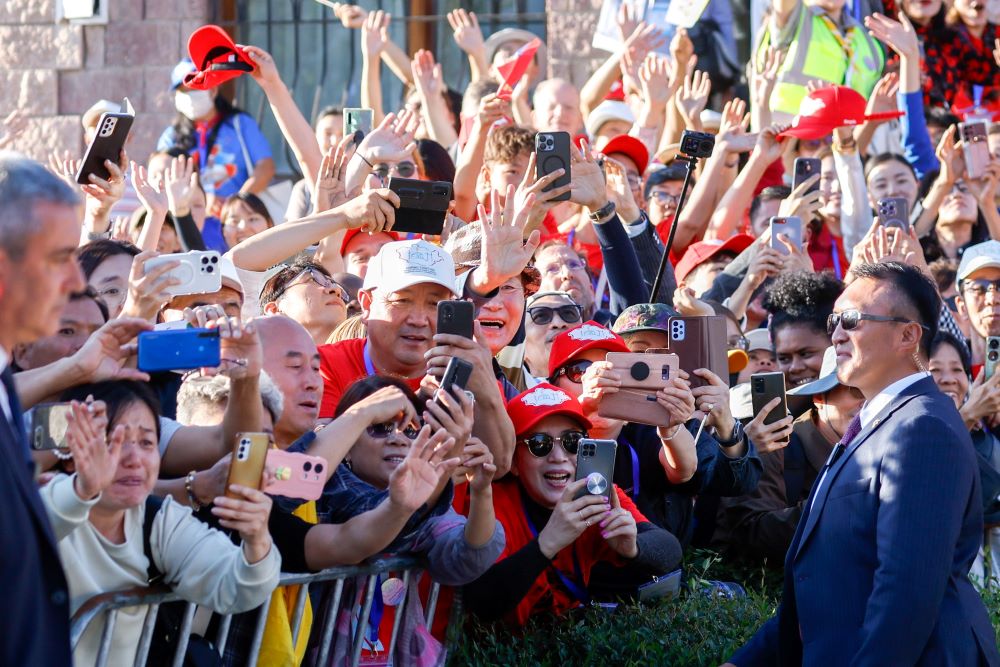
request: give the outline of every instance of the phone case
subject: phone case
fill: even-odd
[[[468,362],[462,359],[453,356],[449,361],[439,387],[443,389],[447,388],[451,391],[453,395],[458,391],[464,391],[472,374],[473,366]]]
[[[536,177],[541,178],[559,169],[565,169],[565,173],[542,191],[547,191],[571,184],[570,134],[566,132],[543,132],[537,134],[535,139],[536,161]],[[568,201],[571,193],[568,191],[549,201]]]
[[[907,199],[899,197],[878,199],[877,205],[879,222],[883,227],[896,227],[901,229],[908,233],[910,228],[909,217],[909,207]]]
[[[38,450],[67,449],[66,438],[68,423],[66,416],[70,410],[70,403],[51,403],[38,405],[30,411],[30,424],[29,428],[31,449]]]
[[[127,140],[136,113],[126,97],[122,106],[123,110],[118,113],[104,113],[99,120],[96,133],[93,140],[87,149],[76,176],[76,182],[82,184],[90,184],[88,176],[92,174],[106,180],[111,176],[104,163],[107,159],[118,165],[121,151]]]
[[[324,458],[298,453],[293,453],[278,449],[270,449],[267,453],[267,466],[273,470],[274,478],[263,490],[268,494],[309,501],[318,499],[322,494],[328,475],[328,463]]]
[[[582,439],[579,444],[577,460],[576,480],[587,479],[587,483],[583,489],[577,493],[575,497],[579,498],[585,495],[599,495],[609,498],[609,494],[614,492],[613,488],[614,468],[617,445],[616,440]]]
[[[782,397],[782,402],[772,410],[764,420],[764,424],[771,424],[786,417],[788,413],[784,376],[781,371],[761,373],[751,375],[750,383],[751,387],[751,396],[754,416],[759,414],[770,401],[777,397]]]
[[[988,142],[986,124],[981,121],[960,123],[960,131],[967,174],[966,178],[973,180],[981,178],[985,175],[986,169],[990,162],[990,154]]]
[[[369,134],[373,128],[373,110],[368,108],[345,108],[343,116],[343,136],[348,136],[353,135],[356,131],[361,131],[363,135]]]
[[[220,256],[218,252],[214,251],[192,251],[185,253],[175,253],[162,255],[148,260],[145,265],[145,272],[148,273],[167,262],[180,261],[180,265],[167,274],[181,280],[180,284],[169,287],[166,292],[174,296],[194,294],[211,294],[220,291],[222,284],[222,276],[219,264]]]
[[[985,374],[984,379],[990,379],[1000,364],[1000,337],[990,336],[986,340],[986,345]]]
[[[813,176],[821,173],[821,160],[817,158],[796,158],[794,162],[793,171],[793,190],[797,188],[800,184]],[[819,182],[817,182],[806,191],[806,194],[819,191]]]
[[[154,331],[141,332],[138,337],[138,370],[145,372],[153,372],[177,370],[187,370],[205,367],[218,367],[221,360],[219,331],[215,329],[192,328],[180,330]]]
[[[675,317],[668,319],[669,337],[669,349],[679,357],[679,367],[689,374],[689,381],[692,388],[706,385],[707,381],[694,374],[694,370],[703,368],[710,370],[727,385],[729,384],[728,344],[727,329],[725,317],[720,315],[706,316]]]
[[[778,238],[778,234],[782,234],[788,237],[789,240],[800,249],[803,247],[803,227],[801,219],[793,216],[784,218],[772,217],[770,220],[770,246],[783,254],[789,254],[788,249],[782,244]]]
[[[608,353],[606,358],[622,376],[622,385],[617,392],[608,394],[602,398],[598,406],[598,416],[664,427],[669,425],[670,412],[656,401],[656,391],[663,387],[668,379],[676,375],[679,364],[678,355],[670,353]]]
[[[268,433],[241,432],[237,434],[225,490],[226,497],[235,498],[239,497],[232,493],[229,487],[234,484],[240,485],[259,490],[271,439]]]
[[[461,300],[446,300],[438,302],[437,311],[437,333],[458,335],[472,340],[474,333],[474,320],[475,316],[474,305],[471,301]]]
[[[400,200],[400,206],[396,211],[393,231],[419,234],[438,235],[442,234],[447,211],[453,196],[452,184],[446,181],[424,181],[412,179],[389,177],[388,188],[397,194]]]
[[[659,577],[653,577],[652,581],[643,584],[638,587],[638,598],[639,602],[653,601],[667,597],[675,597],[679,592],[681,583],[682,571],[678,569]]]

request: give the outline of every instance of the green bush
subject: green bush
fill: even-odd
[[[703,594],[683,593],[680,597],[650,605],[624,605],[613,611],[591,607],[560,618],[536,618],[520,633],[498,626],[470,622],[452,656],[451,665],[532,665],[559,667],[582,665],[660,665],[674,667],[720,665],[774,613],[781,591],[781,571],[724,563],[711,551],[696,550],[686,555],[688,587],[695,591],[702,580],[710,579],[739,582],[748,590],[748,597],[732,600],[708,597]],[[994,588],[982,593],[1000,644],[1000,590]]]

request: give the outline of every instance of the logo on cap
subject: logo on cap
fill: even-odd
[[[801,101],[798,117],[814,115],[826,108],[826,104],[824,100],[816,97],[808,96]]]
[[[559,405],[571,399],[569,395],[561,391],[556,391],[545,387],[541,387],[524,396],[523,400],[524,404],[532,407],[553,406]]]
[[[398,249],[397,253],[399,257],[405,264],[403,269],[403,273],[435,276],[437,272],[433,267],[443,260],[442,252],[432,247],[427,246],[411,245],[410,247]]]
[[[567,335],[571,338],[578,341],[584,341],[605,340],[614,339],[615,335],[610,331],[605,328],[588,324],[584,324],[578,328],[570,331]]]

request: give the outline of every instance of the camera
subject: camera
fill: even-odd
[[[653,370],[647,362],[639,361],[632,364],[629,368],[630,377],[635,380],[641,382],[649,378]],[[660,379],[665,381],[670,379],[670,366],[664,363],[660,365]]]
[[[205,273],[213,273],[215,270],[215,265],[217,265],[219,258],[213,255],[214,256],[202,256],[201,261],[202,266],[201,270]]]
[[[552,134],[539,134],[537,146],[540,151],[550,152],[554,150],[555,144],[555,140]]]
[[[670,331],[671,339],[680,341],[685,339],[686,335],[686,323],[682,320],[674,320],[670,322]]]
[[[117,118],[110,116],[104,117],[104,119],[98,134],[102,137],[108,137],[112,135],[117,124]]]
[[[249,455],[249,451],[251,444],[251,439],[244,437],[239,442],[236,455],[236,459],[242,461],[248,459]]]
[[[991,350],[1000,350],[1000,339],[994,337],[990,337],[986,340],[988,340],[988,348]]]
[[[682,135],[680,145],[680,152],[689,157],[696,158],[705,158],[710,157],[714,149],[715,139],[714,135],[708,133],[685,130]]]

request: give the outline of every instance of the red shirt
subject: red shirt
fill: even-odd
[[[837,278],[843,280],[849,270],[850,260],[845,253],[842,237],[833,236],[826,224],[822,224],[818,233],[813,234],[807,246],[807,250],[812,260],[815,271],[831,270]]]
[[[360,338],[341,341],[333,344],[321,345],[318,349],[321,361],[320,372],[324,382],[324,388],[319,414],[319,418],[333,418],[336,407],[343,393],[351,384],[370,375],[365,363],[364,350],[367,338]],[[412,379],[402,378],[415,392],[419,389],[422,376]]]

